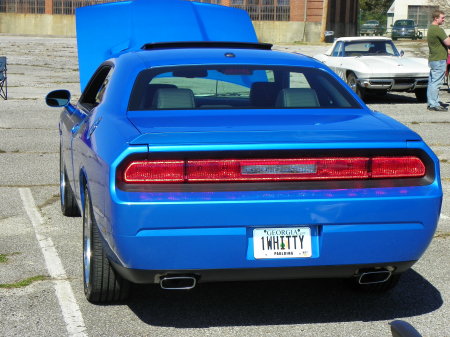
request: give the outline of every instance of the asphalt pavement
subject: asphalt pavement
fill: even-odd
[[[58,122],[60,110],[47,107],[43,99],[49,91],[62,88],[70,90],[75,101],[79,96],[76,42],[74,38],[55,38],[0,35],[0,55],[8,56],[8,101],[0,100],[0,336],[275,336],[356,336],[390,336],[388,322],[401,319],[413,324],[423,336],[450,336],[450,282],[449,244],[450,231],[450,112],[429,112],[424,103],[417,103],[413,94],[401,93],[369,98],[367,102],[372,109],[382,112],[402,122],[419,133],[437,154],[441,164],[444,201],[437,233],[425,254],[403,277],[396,288],[386,294],[366,294],[353,292],[340,280],[312,280],[202,284],[190,292],[164,292],[157,286],[140,286],[135,288],[131,299],[125,303],[110,305],[92,305],[85,300],[82,285],[82,237],[81,218],[64,218],[60,212],[59,199]],[[401,41],[396,44],[409,56],[427,57],[427,49],[425,41]],[[328,49],[330,45],[276,45],[275,49],[302,53],[312,56]],[[441,100],[449,105],[450,95],[442,86]]]

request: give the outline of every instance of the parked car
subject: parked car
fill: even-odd
[[[401,274],[417,261],[430,243],[437,225],[442,199],[438,159],[418,134],[387,116],[369,109],[341,79],[326,66],[310,57],[271,50],[271,45],[258,43],[247,12],[232,8],[189,2],[135,0],[80,8],[77,12],[77,28],[82,94],[76,105],[71,105],[69,91],[56,89],[45,99],[50,106],[63,107],[60,120],[60,189],[62,213],[68,216],[83,215],[83,275],[85,295],[93,303],[116,301],[127,297],[130,283],[159,284],[165,289],[189,289],[203,282],[245,280],[267,280],[301,278],[345,278],[361,289],[385,291],[395,286]],[[118,16],[133,26],[126,30],[116,24]],[[156,30],[150,24],[155,20],[166,26]],[[170,10],[171,16],[160,18]]]
[[[360,30],[360,34],[361,36],[368,35],[383,35],[385,31],[384,27],[376,20],[370,20],[361,25]]]
[[[328,66],[340,76],[363,100],[367,93],[375,93],[381,95],[391,91],[396,92],[414,92],[419,102],[426,102],[426,93],[428,82],[429,69],[427,60],[422,58],[408,57],[403,56],[403,52],[399,52],[391,39],[383,37],[343,37],[336,40],[332,46],[325,54],[321,54],[314,56],[317,59]]]
[[[415,23],[414,20],[406,19],[408,20],[396,20],[392,28],[391,36],[394,41],[400,38],[406,38],[415,40],[418,38],[422,38],[422,34],[419,32]]]

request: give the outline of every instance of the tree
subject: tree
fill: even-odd
[[[359,0],[359,2],[361,13],[360,19],[363,23],[368,20],[377,20],[383,25],[385,25],[387,20],[387,12],[391,5],[393,4],[394,0]],[[444,0],[442,1],[448,1]]]

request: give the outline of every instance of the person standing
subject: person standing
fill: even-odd
[[[429,64],[430,70],[427,93],[427,98],[428,110],[437,111],[448,111],[448,108],[440,105],[439,98],[439,90],[444,78],[444,76],[446,69],[446,62],[448,55],[448,47],[450,47],[450,37],[447,36],[445,32],[440,26],[444,24],[445,18],[444,12],[437,10],[432,13],[432,22],[428,29],[427,38],[429,50]]]

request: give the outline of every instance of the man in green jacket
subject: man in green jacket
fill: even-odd
[[[429,50],[429,64],[430,70],[427,93],[428,110],[437,111],[448,111],[448,109],[440,104],[439,99],[439,90],[444,78],[444,76],[446,69],[446,62],[448,55],[448,47],[450,47],[450,37],[447,36],[445,32],[440,26],[444,24],[445,17],[444,12],[437,10],[432,13],[433,21],[428,29],[427,37]]]

